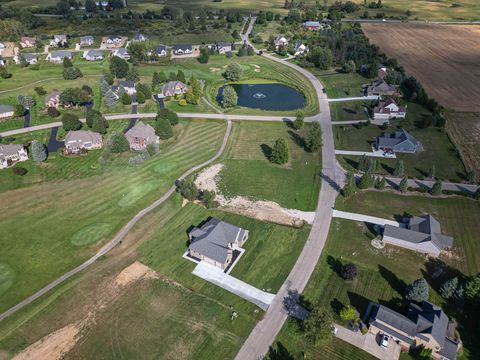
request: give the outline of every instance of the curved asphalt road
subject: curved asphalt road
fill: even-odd
[[[6,318],[42,296],[69,278],[85,269],[95,262],[100,257],[104,255],[118,245],[138,221],[151,211],[165,202],[174,192],[176,188],[174,184],[161,198],[160,198],[153,203],[136,214],[115,236],[112,240],[103,247],[92,257],[77,267],[64,274],[35,293],[6,311],[0,315],[0,321]],[[228,141],[231,131],[232,125],[231,121],[227,120],[227,128],[220,148],[212,158],[202,163],[191,168],[179,177],[179,181],[187,177],[196,171],[210,164],[215,161],[220,157],[224,150]]]

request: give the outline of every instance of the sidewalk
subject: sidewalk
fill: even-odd
[[[400,224],[397,222],[392,220],[375,217],[367,215],[360,214],[341,211],[337,210],[333,210],[333,217],[356,221],[371,223],[372,224],[376,224],[384,226],[388,224],[393,226],[400,227]]]

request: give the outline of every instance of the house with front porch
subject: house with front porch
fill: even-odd
[[[27,151],[23,145],[15,144],[0,144],[0,169],[6,168],[10,166],[19,161],[24,161],[28,160],[28,155]]]
[[[46,58],[46,60],[56,64],[58,64],[62,63],[64,58],[66,58],[72,60],[73,58],[73,56],[71,52],[69,51],[56,51],[49,53]]]
[[[125,60],[128,60],[130,57],[129,53],[128,53],[127,49],[123,48],[118,48],[112,52],[112,56],[116,56],[121,58]]]
[[[173,54],[178,56],[185,55],[189,55],[193,53],[193,46],[191,45],[186,44],[184,45],[175,45],[173,48]]]
[[[279,35],[275,38],[274,43],[274,45],[276,49],[278,49],[282,47],[287,47],[289,43],[287,38],[283,35]]]
[[[397,118],[406,118],[407,107],[400,106],[396,103],[394,99],[390,98],[388,100],[380,102],[377,106],[375,106],[373,110],[374,116],[374,120],[381,121],[383,120],[386,121]]]
[[[87,50],[86,52],[85,50],[82,56],[85,60],[90,61],[99,61],[104,59],[104,53],[98,50]]]

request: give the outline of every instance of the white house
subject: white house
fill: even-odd
[[[0,119],[3,119],[13,117],[14,113],[13,106],[9,105],[0,105]]]
[[[137,42],[143,42],[148,40],[148,37],[145,35],[140,33],[136,33],[138,34],[135,34],[132,40],[132,41]]]
[[[232,51],[232,44],[228,42],[218,42],[216,47],[219,54],[225,54]]]
[[[15,162],[28,160],[28,154],[26,150],[23,145],[13,144],[0,144],[0,169],[6,168],[14,164]]]
[[[121,58],[127,60],[131,57],[130,56],[125,48],[121,48],[117,49],[112,52],[112,56],[116,56]]]
[[[163,57],[167,56],[167,47],[164,45],[161,44],[156,47],[156,52],[158,56]]]
[[[80,37],[80,45],[83,46],[92,46],[94,43],[94,37],[92,36],[84,36]]]
[[[67,58],[71,60],[73,57],[71,52],[69,51],[55,51],[50,53],[49,53],[46,58],[47,61],[49,61],[53,63],[58,63],[56,64],[62,63],[64,58]]]
[[[59,35],[54,35],[53,39],[50,41],[50,45],[53,46],[65,46],[63,45],[67,44],[67,36],[63,34]]]
[[[284,47],[288,46],[288,42],[289,43],[285,36],[281,35],[280,35],[276,37],[274,41],[275,48]]]
[[[383,102],[380,102],[379,105],[374,108],[374,120],[389,120],[395,118],[405,118],[406,114],[406,108],[398,106],[394,100],[391,98]]]
[[[136,94],[136,90],[135,83],[132,81],[120,81],[118,86],[122,86],[127,94],[132,95]]]
[[[98,50],[89,50],[84,52],[82,56],[85,60],[90,61],[96,61],[103,60],[104,58],[104,56],[102,52]]]
[[[33,65],[34,65],[38,63],[38,58],[39,58],[37,54],[25,53],[24,52],[23,57],[28,64]],[[21,60],[19,56],[15,54],[14,58],[13,58],[16,64],[19,64]]]
[[[295,53],[294,55],[297,56],[297,55],[301,55],[309,51],[309,49],[307,46],[300,42],[296,42],[294,47]]]
[[[173,47],[173,51],[174,55],[188,55],[193,53],[193,49],[192,45],[176,45]]]
[[[119,44],[122,40],[122,36],[118,35],[111,35],[107,37],[106,42],[107,44],[112,45]]]

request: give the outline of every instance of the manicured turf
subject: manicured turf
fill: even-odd
[[[293,130],[286,123],[245,122],[235,123],[230,144],[225,154],[224,159],[225,168],[220,175],[219,187],[221,192],[229,197],[238,196],[244,196],[259,200],[268,200],[277,202],[284,207],[310,211],[315,209],[318,197],[321,164],[320,153],[308,153],[302,145],[302,139],[308,131],[308,125],[300,131]],[[266,154],[278,138],[284,138],[288,140],[290,155],[290,162],[282,166],[272,164],[267,158]]]
[[[0,262],[8,264],[13,270],[16,277],[15,284],[1,296],[0,311],[4,310],[30,295],[48,282],[77,265],[98,250],[103,242],[97,242],[88,246],[77,247],[69,242],[73,235],[87,227],[99,223],[107,223],[112,225],[112,230],[108,233],[102,233],[102,238],[107,239],[137,212],[165,192],[183,171],[211,157],[217,151],[224,134],[225,124],[211,121],[182,121],[177,130],[178,139],[162,143],[160,153],[141,166],[130,167],[121,162],[113,163],[105,168],[93,169],[81,160],[98,165],[94,153],[82,157],[68,158],[58,155],[64,162],[63,167],[49,175],[47,162],[46,171],[47,184],[0,193],[0,207],[3,214],[0,224],[0,245],[3,249],[0,255]],[[141,184],[155,182],[155,186],[140,196],[130,199],[123,207],[118,205],[126,192]],[[155,171],[163,162],[167,163],[176,162],[177,166],[159,177]],[[89,171],[93,172],[86,178],[84,174]]]
[[[81,229],[72,236],[70,241],[73,245],[78,246],[82,246],[91,244],[96,242],[100,240],[110,234],[113,228],[113,225],[108,223],[95,223],[85,227]]]
[[[314,68],[310,69],[319,79],[325,87],[329,98],[336,98],[351,97],[362,96],[361,92],[362,86],[371,82],[371,79],[365,78],[357,73],[343,73],[338,70],[333,72],[331,71],[319,71]]]
[[[368,115],[366,111],[365,112],[365,107],[370,107],[371,103],[367,101],[347,101],[343,102],[330,102],[331,118],[332,121],[339,121],[362,120],[368,120]]]

